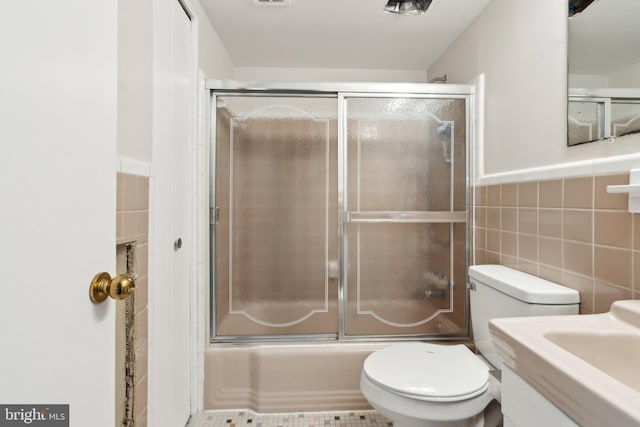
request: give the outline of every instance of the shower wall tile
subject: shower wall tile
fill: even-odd
[[[563,254],[562,245],[563,243],[561,239],[549,238],[540,236],[538,241],[539,247],[539,262],[544,265],[561,269],[562,265]]]
[[[550,281],[558,283],[562,282],[564,272],[560,269],[551,267],[541,264],[539,264],[538,268],[539,272],[538,273],[540,277]]]
[[[593,209],[593,177],[585,177],[583,178],[575,178],[565,179],[564,184],[564,208],[583,209]]]
[[[621,299],[640,298],[640,214],[627,213],[627,196],[606,193],[606,185],[628,184],[628,174],[590,176],[474,187],[477,202],[482,199],[483,205],[474,207],[476,241],[474,251],[474,264],[502,264],[533,274],[578,290],[581,297],[580,312],[585,314],[609,311],[611,302]]]
[[[606,209],[627,210],[628,206],[628,196],[624,194],[614,194],[606,192],[606,187],[609,185],[621,185],[630,183],[628,174],[620,174],[616,175],[595,176],[595,195],[594,199],[595,209]]]
[[[585,312],[592,313],[594,312],[593,302],[594,300],[594,277],[575,274],[568,271],[564,271],[562,280],[558,282],[578,291],[580,294],[580,302],[581,310]]]
[[[490,229],[501,229],[500,216],[500,206],[492,206],[487,208],[486,213],[486,227]]]
[[[491,251],[501,253],[501,231],[493,229],[488,229],[486,234],[487,238],[486,248]]]
[[[517,208],[503,207],[500,214],[501,216],[500,220],[502,225],[500,226],[501,230],[510,231],[516,232],[518,228],[518,212]]]
[[[535,208],[518,208],[518,226],[517,231],[521,233],[534,234],[538,233],[539,223],[539,218],[540,212]]]
[[[486,223],[487,213],[486,207],[482,206],[478,206],[474,211],[474,224],[479,227],[486,227]],[[640,236],[638,239],[639,243],[640,241]],[[638,246],[640,247],[640,243]]]
[[[475,205],[478,207],[482,207],[486,206],[487,201],[486,197],[487,191],[487,186],[477,186],[479,187],[475,187]]]
[[[501,206],[501,185],[492,185],[487,187],[487,205],[490,206]]]
[[[563,207],[563,180],[553,180],[551,181],[541,181],[539,187],[540,208],[559,208]]]
[[[539,227],[539,234],[542,236],[557,238],[562,238],[563,222],[563,209],[555,209],[541,208],[539,211],[539,217],[537,222],[535,217],[530,220]]]
[[[594,313],[600,313],[609,311],[611,304],[618,300],[633,299],[633,291],[627,288],[619,287],[596,280],[594,288]]]
[[[519,259],[518,268],[520,270],[526,273],[528,273],[535,276],[539,276],[539,264],[533,261],[531,261],[524,259]]]
[[[501,251],[503,255],[509,255],[507,256],[517,257],[518,253],[518,238],[517,233],[511,232],[503,231],[501,235]]]
[[[135,300],[135,312],[138,313],[145,309],[148,305],[148,276],[143,276],[136,279]]]
[[[593,226],[593,211],[589,210],[581,210],[565,209],[563,216],[563,239],[589,243],[593,240],[592,232]]]
[[[502,265],[516,269],[518,268],[518,258],[514,256],[505,255],[503,254],[501,258],[501,263]]]
[[[518,206],[523,207],[538,208],[538,181],[534,182],[518,183]]]
[[[634,281],[633,286],[635,294],[636,295],[640,298],[640,274],[638,274],[640,271],[640,252],[634,250],[633,255],[633,263]]]
[[[630,288],[633,282],[632,277],[632,252],[627,250],[599,246],[595,246],[594,251],[594,272],[595,278],[604,282]]]
[[[623,211],[595,211],[594,222],[594,240],[595,244],[630,249],[632,248],[633,226],[633,214]]]
[[[524,234],[521,234],[518,238],[518,255],[520,259],[537,262],[538,260],[538,241],[537,236],[533,236]]]
[[[590,244],[571,241],[565,241],[563,243],[563,265],[564,269],[570,272],[589,276],[593,276],[593,246]]]
[[[502,187],[501,192],[501,206],[516,207],[518,202],[518,188],[517,184],[507,184],[500,186]]]
[[[633,233],[633,249],[638,250],[640,250],[640,215],[634,214],[633,217],[632,221]]]

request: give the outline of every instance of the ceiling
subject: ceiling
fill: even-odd
[[[387,0],[291,0],[291,5],[286,7],[267,6],[259,7],[254,5],[254,0],[200,0],[204,8],[236,67],[341,68],[407,70],[427,70],[430,66],[479,14],[491,0],[434,0],[429,9],[423,16],[401,16],[382,12]]]

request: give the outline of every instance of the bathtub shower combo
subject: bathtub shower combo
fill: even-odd
[[[262,412],[292,410],[356,409],[367,405],[357,389],[364,356],[393,339],[460,339],[468,337],[468,294],[466,283],[469,260],[469,175],[471,86],[462,85],[410,84],[263,84],[208,81],[211,97],[210,201],[211,213],[211,346],[205,357],[205,408],[247,408]]]

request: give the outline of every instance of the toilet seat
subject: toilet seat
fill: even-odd
[[[418,400],[438,402],[454,402],[472,398],[484,393],[489,388],[489,378],[488,367],[464,345],[442,345],[423,343],[401,343],[374,352],[364,361],[363,374],[376,385],[393,393]]]

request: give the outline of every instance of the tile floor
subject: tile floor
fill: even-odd
[[[356,427],[368,426],[373,427],[388,427],[394,425],[383,416],[374,411],[334,412],[304,413],[269,414],[257,414],[251,411],[207,411],[192,417],[186,427],[238,427],[242,426],[263,427],[321,427],[325,426]]]

